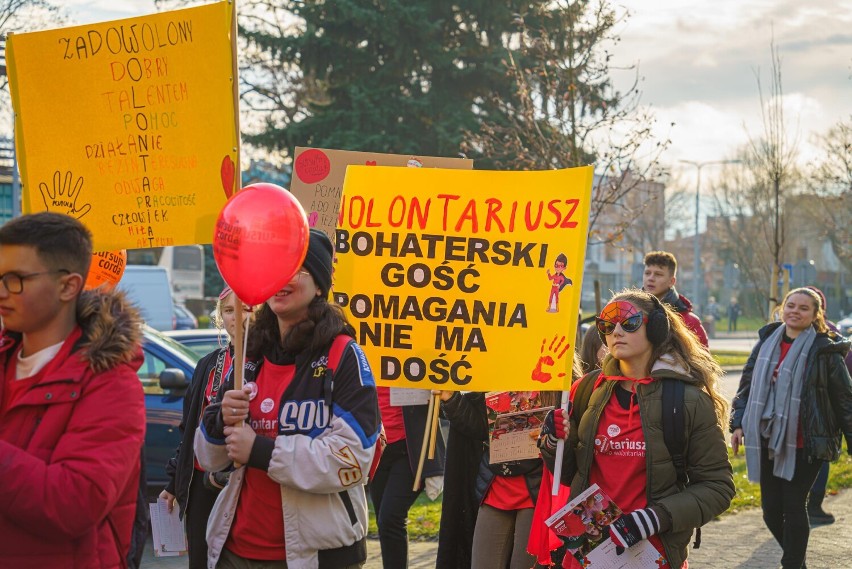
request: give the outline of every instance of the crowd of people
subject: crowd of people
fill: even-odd
[[[488,414],[484,393],[437,391],[442,416],[449,424],[449,438],[439,437],[435,459],[425,462],[419,486],[414,485],[428,412],[425,404],[396,406],[388,388],[377,388],[368,362],[343,311],[331,301],[333,247],[326,234],[311,229],[306,257],[297,275],[260,307],[245,306],[227,286],[218,298],[216,320],[231,340],[248,318],[252,321],[243,370],[235,370],[234,346],[229,341],[200,360],[184,400],[181,443],[167,467],[170,481],[159,496],[181,513],[186,529],[191,569],[361,568],[367,559],[368,499],[374,505],[384,568],[408,567],[408,511],[419,495],[444,493],[437,561],[439,568],[582,567],[570,534],[556,534],[543,525],[545,517],[596,485],[618,508],[590,510],[603,521],[618,556],[643,541],[666,566],[686,567],[690,541],[700,538],[700,527],[729,508],[735,490],[724,428],[729,427],[734,454],[744,447],[749,478],[760,483],[765,525],[783,549],[782,568],[804,568],[808,539],[808,493],[820,510],[825,489],[813,484],[824,467],[839,456],[842,436],[852,440],[852,383],[847,365],[850,343],[832,331],[825,317],[825,298],[814,288],[792,289],[780,305],[779,320],[765,326],[746,366],[731,411],[718,390],[723,371],[710,354],[705,333],[688,300],[675,290],[677,263],[671,254],[658,251],[646,255],[642,288],[617,292],[601,309],[575,357],[574,382],[565,408],[558,392],[541,392],[540,401],[549,411],[535,437],[540,457],[491,463]],[[118,291],[83,291],[92,252],[91,233],[74,218],[50,212],[21,216],[0,228],[0,358],[5,374],[0,389],[0,565],[12,567],[136,567],[140,558],[140,490],[144,485],[141,457],[145,425],[143,396],[136,372],[142,361],[139,314]],[[550,486],[558,471],[562,492],[552,498]]]

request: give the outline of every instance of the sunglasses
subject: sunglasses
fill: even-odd
[[[637,313],[619,322],[615,322],[596,317],[596,325],[599,332],[604,335],[611,335],[615,329],[616,325],[620,323],[622,328],[625,332],[630,333],[637,331],[648,319],[646,315],[641,313]]]

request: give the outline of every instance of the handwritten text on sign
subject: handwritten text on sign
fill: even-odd
[[[378,372],[379,385],[482,391],[534,389],[562,389],[569,381],[584,261],[592,168],[539,172],[503,172],[348,167],[336,239],[335,300],[345,308],[358,333],[358,339]]]
[[[17,119],[16,126],[24,186],[24,210],[28,212],[50,210],[76,216],[93,231],[96,249],[134,248],[211,242],[217,212],[236,187],[236,139],[231,81],[230,9],[225,1],[215,4],[125,20],[10,36],[9,43],[10,82]]]

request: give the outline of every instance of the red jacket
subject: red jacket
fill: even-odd
[[[125,568],[139,487],[140,455],[145,428],[143,391],[136,372],[142,363],[140,319],[137,312],[118,294],[84,293],[78,301],[78,326],[71,335],[41,380],[21,395],[0,420],[0,567],[31,568]],[[0,335],[0,372],[13,363],[20,336],[4,331]],[[0,401],[7,384],[4,376],[0,378]]]
[[[702,344],[709,349],[708,337],[699,317],[692,312],[692,303],[684,296],[678,294],[675,288],[671,288],[665,296],[660,301],[670,305],[681,317],[686,326],[694,333]]]

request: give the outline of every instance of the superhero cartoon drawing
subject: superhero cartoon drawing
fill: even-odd
[[[567,265],[567,258],[564,253],[560,253],[556,258],[554,265],[554,271],[553,275],[548,268],[547,272],[547,278],[552,282],[547,305],[547,312],[555,313],[559,311],[559,295],[566,286],[573,284],[571,279],[564,275],[564,271]]]

